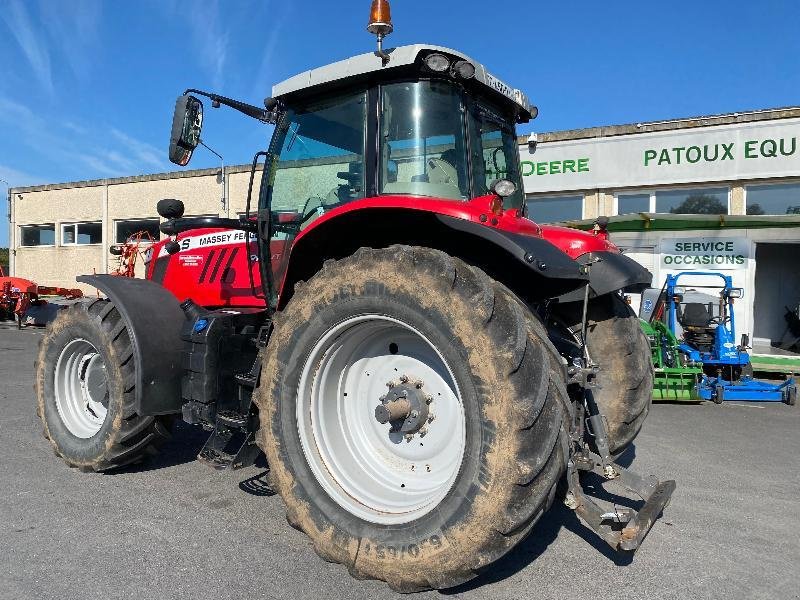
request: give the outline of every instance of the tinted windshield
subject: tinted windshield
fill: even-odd
[[[516,184],[516,192],[503,201],[506,209],[523,207],[524,197],[520,173],[518,147],[513,126],[497,112],[484,105],[476,104],[473,108],[470,122],[474,128],[472,150],[472,159],[474,186],[474,195],[478,196],[490,193],[490,186],[496,179],[507,179]]]
[[[424,81],[413,83],[401,83],[383,86],[382,93],[380,193],[386,194],[417,195],[453,199],[468,199],[470,195],[465,143],[464,110],[460,89],[447,82]]]
[[[365,197],[364,169],[364,146],[366,93],[360,93],[336,97],[306,107],[287,110],[282,116],[272,142],[271,151],[279,155],[271,190],[271,207],[273,211],[298,213],[303,225],[308,223],[314,214],[355,199]]]

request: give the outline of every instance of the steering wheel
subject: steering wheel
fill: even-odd
[[[429,174],[429,182],[450,185],[458,187],[458,175],[455,167],[445,160],[440,158],[428,158]]]

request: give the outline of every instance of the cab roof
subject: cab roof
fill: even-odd
[[[481,64],[460,52],[444,47],[422,44],[414,44],[386,50],[390,57],[388,64],[384,65],[382,58],[375,52],[358,55],[327,65],[300,73],[273,86],[272,97],[279,98],[298,92],[340,83],[345,84],[347,80],[373,76],[384,76],[388,79],[394,76],[400,76],[399,72],[421,63],[421,57],[433,53],[441,53],[453,58],[470,62],[475,68],[474,80],[487,87],[490,91],[504,99],[510,101],[527,114],[525,120],[531,118],[532,107],[526,95],[522,92],[509,86],[494,76]]]

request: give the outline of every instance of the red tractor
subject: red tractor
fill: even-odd
[[[139,461],[157,450],[176,415],[212,432],[198,458],[217,468],[250,465],[261,450],[266,454],[271,484],[284,500],[290,524],[308,534],[319,556],[345,565],[355,577],[382,579],[397,591],[448,588],[473,578],[525,538],[556,498],[569,506],[614,549],[635,550],[671,496],[675,482],[640,477],[613,462],[637,434],[648,411],[652,385],[649,346],[620,291],[646,288],[652,276],[609,242],[602,225],[593,233],[537,225],[526,213],[515,128],[537,114],[524,95],[490,74],[481,64],[453,50],[423,44],[385,50],[310,70],[275,86],[263,108],[198,90],[189,90],[176,101],[169,159],[186,166],[200,139],[204,96],[275,127],[268,150],[254,156],[246,212],[237,219],[183,217],[183,204],[175,199],[158,202],[167,239],[153,246],[145,280],[104,275],[78,277],[108,297],[68,309],[50,327],[40,346],[36,379],[39,413],[56,452],[70,465],[87,471],[104,471]],[[639,512],[605,504],[582,489],[579,474],[592,471],[646,500]],[[386,2],[376,1],[369,29],[381,37],[391,30]]]

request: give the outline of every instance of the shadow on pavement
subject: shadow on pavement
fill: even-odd
[[[275,495],[276,491],[269,485],[267,477],[269,470],[267,469],[239,483],[239,488],[243,491],[254,496],[267,497]],[[258,458],[263,458],[263,454],[262,456]]]
[[[163,446],[156,455],[141,463],[127,466],[110,472],[113,473],[133,473],[151,471],[180,465],[195,461],[198,453],[207,439],[210,433],[197,426],[188,425],[177,417],[171,427],[172,438]]]

